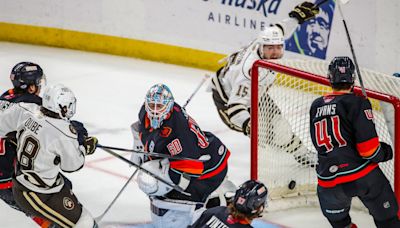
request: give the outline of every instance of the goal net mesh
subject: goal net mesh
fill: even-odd
[[[317,179],[315,169],[317,158],[316,151],[311,140],[309,130],[309,111],[313,101],[324,94],[331,92],[331,89],[326,78],[329,63],[324,61],[286,60],[273,61],[284,66],[280,68],[289,69],[289,73],[282,73],[278,72],[274,77],[269,73],[267,81],[273,81],[272,85],[264,86],[258,84],[259,80],[252,80],[252,109],[257,105],[257,111],[252,113],[252,178],[258,179],[266,184],[269,190],[269,197],[271,201],[289,199],[291,206],[303,206],[303,204],[315,204]],[[393,104],[383,101],[381,97],[400,97],[400,79],[395,77],[365,69],[361,69],[361,73],[365,87],[368,91],[368,96],[372,104],[376,128],[380,140],[394,146],[392,135],[394,131],[394,111]],[[394,160],[379,164],[393,186],[395,185],[394,170]],[[272,68],[266,66],[261,63],[257,68],[260,77]],[[306,72],[291,71],[290,69],[298,69]],[[355,85],[359,85],[358,78]]]

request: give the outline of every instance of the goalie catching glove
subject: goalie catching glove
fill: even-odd
[[[299,24],[301,24],[310,19],[315,17],[319,12],[319,8],[314,4],[310,2],[303,2],[295,7],[294,10],[289,13],[289,17],[297,19]]]

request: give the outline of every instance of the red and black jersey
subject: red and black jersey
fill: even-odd
[[[312,104],[310,111],[310,130],[312,141],[318,153],[318,164],[317,168],[318,184],[323,187],[333,187],[339,184],[354,181],[366,175],[379,165],[369,159],[379,153],[380,145],[375,126],[373,113],[370,101],[363,97],[350,93],[343,93],[335,92],[326,95],[315,100]]]
[[[209,209],[204,212],[201,216],[190,228],[210,228],[214,227],[225,228],[250,228],[252,227],[247,221],[243,220],[239,220],[232,217],[229,213],[229,209],[226,207],[218,206],[220,207],[214,207]]]
[[[0,189],[12,188],[12,184],[11,179],[14,174],[16,158],[16,150],[17,146],[16,141],[15,132],[10,132],[7,138],[0,138]],[[0,97],[0,111],[7,109],[13,103],[25,102],[26,103],[34,103],[40,105],[42,104],[42,99],[38,96],[32,94],[24,93],[16,93],[12,88],[4,93]]]
[[[218,174],[226,168],[228,159],[230,152],[220,140],[210,132],[202,131],[194,120],[179,105],[175,103],[169,115],[163,122],[162,126],[157,129],[150,128],[150,121],[143,105],[139,114],[141,139],[146,151],[167,154],[171,156],[192,158],[198,160],[201,156],[204,161],[170,160],[170,174],[171,180],[175,183],[179,182],[181,174],[184,173],[190,177],[191,181],[208,179]]]

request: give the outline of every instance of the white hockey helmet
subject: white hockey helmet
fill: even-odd
[[[72,118],[76,111],[76,98],[73,92],[67,87],[61,84],[52,85],[47,87],[46,88],[43,95],[43,102],[42,106],[47,109],[53,112],[58,114],[62,119],[68,119]]]
[[[173,188],[161,181],[148,174],[144,170],[140,170],[137,178],[137,182],[141,190],[149,196],[163,196],[172,190]],[[151,160],[142,164],[141,167],[149,171],[169,183],[174,184],[169,176],[169,162],[167,158],[160,160]]]
[[[267,27],[260,33],[258,37],[259,49],[260,52],[263,56],[263,49],[264,45],[284,45],[284,35],[282,29],[277,26],[270,26],[272,27]]]

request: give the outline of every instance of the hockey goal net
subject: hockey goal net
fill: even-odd
[[[312,102],[318,97],[331,91],[328,80],[326,76],[329,62],[323,61],[289,60],[280,60],[278,61],[258,61],[253,65],[251,92],[252,96],[251,123],[251,179],[258,179],[266,184],[269,190],[270,210],[296,206],[317,205],[316,196],[317,179],[315,169],[317,159],[316,152],[311,140],[309,130],[309,112]],[[400,140],[394,140],[394,134],[398,135],[400,124],[396,120],[400,120],[400,104],[399,100],[400,94],[400,79],[387,75],[361,68],[361,73],[368,96],[372,104],[376,127],[380,140],[392,145],[395,155],[393,160],[380,164],[381,168],[387,176],[395,190],[398,199],[400,199],[400,169],[396,168],[399,164]],[[278,73],[274,76],[267,74],[271,78],[262,78],[265,72],[271,70]],[[264,79],[273,83],[268,86],[262,86],[258,83]],[[354,92],[360,94],[362,93],[356,77],[356,85]],[[278,204],[275,202],[287,202]]]

